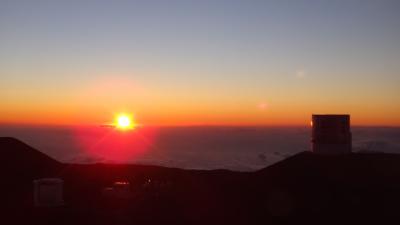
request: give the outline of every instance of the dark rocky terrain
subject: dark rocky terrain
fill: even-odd
[[[253,172],[236,172],[225,170],[188,170],[155,166],[98,164],[84,165],[60,163],[16,139],[4,137],[0,140],[1,209],[0,224],[154,224],[375,224],[400,223],[400,155],[380,153],[363,154],[357,153],[342,155],[319,155],[308,152],[301,153],[261,170]],[[58,177],[64,180],[64,206],[51,208],[41,207],[35,208],[33,204],[33,180],[45,177]],[[131,194],[127,197],[119,198],[105,195],[103,189],[116,181],[129,181]]]

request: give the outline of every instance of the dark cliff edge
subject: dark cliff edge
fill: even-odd
[[[337,224],[341,223],[362,224],[384,224],[397,219],[400,200],[400,155],[380,153],[366,154],[356,153],[341,155],[319,155],[308,152],[300,153],[261,170],[253,172],[237,172],[225,170],[189,170],[156,166],[99,164],[85,165],[60,163],[37,150],[14,138],[0,138],[0,174],[2,183],[0,187],[1,199],[2,224]],[[64,179],[64,206],[53,208],[34,208],[32,180],[44,177],[58,177]],[[103,189],[116,181],[129,181],[132,195],[126,199],[111,198],[104,195]]]
[[[6,174],[5,175],[9,174],[11,176],[8,178],[13,178],[11,175],[20,176],[24,176],[35,175],[37,176],[50,175],[57,171],[62,165],[61,163],[17,139],[10,137],[0,137],[0,155],[1,153],[0,162],[0,175]]]

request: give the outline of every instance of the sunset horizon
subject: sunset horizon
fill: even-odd
[[[94,4],[73,2],[47,3],[2,3],[1,20],[0,87],[0,123],[15,124],[45,124],[72,125],[89,124],[98,125],[112,121],[115,113],[125,112],[137,115],[139,123],[155,125],[267,125],[282,126],[308,124],[310,114],[351,114],[354,124],[366,126],[400,126],[399,73],[400,69],[398,61],[400,57],[397,3],[391,0],[381,4],[369,0],[363,4],[353,1],[346,4],[338,2],[308,4],[306,0],[290,4],[286,2],[231,3],[227,4],[205,3],[181,4],[177,2],[155,4],[129,1],[110,5],[104,2]]]
[[[400,176],[400,0],[91,0],[0,0],[0,169],[2,201],[0,205],[0,224],[85,225],[322,225],[354,224],[371,225],[399,224]]]

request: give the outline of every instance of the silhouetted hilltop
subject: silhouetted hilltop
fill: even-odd
[[[0,160],[0,164],[3,172],[15,172],[24,171],[25,174],[32,172],[39,173],[48,171],[52,169],[56,169],[60,167],[61,163],[41,152],[24,143],[17,139],[10,137],[0,137],[0,151],[1,155]]]
[[[71,224],[256,224],[340,224],[344,222],[354,224],[381,224],[397,218],[400,199],[400,156],[395,154],[374,153],[370,154],[321,155],[305,152],[295,155],[273,165],[254,172],[237,172],[225,170],[188,170],[155,166],[98,164],[89,165],[69,164],[61,164],[27,145],[13,138],[0,138],[0,147],[2,154],[0,168],[2,179],[6,185],[1,185],[0,192],[7,194],[2,200],[0,211],[5,213],[4,219],[9,224]],[[32,180],[41,177],[58,177],[64,180],[64,198],[66,205],[59,208],[34,208],[32,200],[33,191]],[[126,199],[109,198],[102,191],[116,181],[129,181],[132,195]]]
[[[397,205],[400,200],[400,155],[384,153],[358,153],[331,155],[315,154],[311,152],[302,152],[261,170],[255,172],[254,175],[258,181],[259,188],[253,193],[270,193],[263,197],[268,204],[269,209],[274,215],[296,217],[301,221],[306,218],[309,223],[340,223],[344,221],[356,224],[368,224],[381,223],[397,215]],[[324,221],[324,218],[329,218],[329,221]]]
[[[387,179],[391,177],[394,178],[400,176],[400,154],[380,153],[361,153],[341,154],[333,155],[315,154],[311,152],[302,152],[258,171],[256,173],[262,176],[273,176],[277,174],[292,177],[296,177],[300,176],[311,177],[315,176],[320,177],[328,177],[335,181],[339,181],[355,177],[357,182],[364,181],[370,181],[378,179]]]

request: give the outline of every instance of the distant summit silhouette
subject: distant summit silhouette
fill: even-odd
[[[0,173],[12,173],[15,175],[21,174],[19,175],[24,176],[34,174],[38,175],[43,174],[55,174],[57,170],[62,167],[62,163],[61,163],[41,152],[37,150],[17,139],[10,137],[0,137],[0,166],[1,168]]]
[[[319,181],[329,180],[330,183],[342,184],[346,183],[351,186],[365,184],[371,184],[380,185],[380,181],[391,182],[396,182],[400,176],[400,155],[387,153],[356,153],[332,155],[323,155],[310,152],[302,152],[288,158],[263,169],[255,172],[261,176],[268,178],[280,180],[290,180],[293,182],[298,182],[298,185],[306,185],[313,184],[320,185]]]
[[[87,165],[71,164],[62,164],[18,140],[13,138],[0,138],[0,148],[2,155],[0,162],[0,173],[5,185],[0,186],[0,193],[5,193],[0,209],[5,214],[1,221],[7,224],[85,224],[132,224],[226,224],[232,225],[243,224],[340,224],[345,221],[351,224],[382,224],[398,215],[398,203],[400,199],[400,155],[395,154],[377,153],[366,154],[354,153],[333,155],[317,154],[310,152],[299,153],[275,164],[255,172],[237,172],[225,170],[188,170],[155,166],[98,164]],[[32,198],[33,194],[32,180],[44,177],[58,177],[64,181],[65,195],[65,206],[52,211],[34,209]],[[101,194],[105,187],[119,180],[127,181],[131,184],[132,199],[123,200],[106,197]]]

